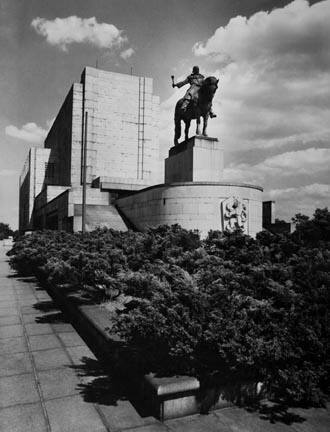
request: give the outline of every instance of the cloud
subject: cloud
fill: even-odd
[[[136,51],[132,48],[129,48],[120,53],[120,57],[121,57],[125,60],[126,60],[132,56],[135,52]]]
[[[228,63],[233,61],[258,62],[262,63],[266,61],[267,65],[277,69],[279,65],[276,60],[283,64],[283,59],[292,62],[292,54],[294,53],[294,63],[305,65],[306,61],[313,67],[322,68],[329,66],[329,50],[327,37],[330,33],[329,26],[327,25],[330,14],[328,1],[323,1],[311,7],[307,0],[296,0],[282,8],[275,9],[269,13],[260,11],[249,18],[238,16],[230,20],[226,27],[220,27],[206,43],[197,43],[193,48],[196,55],[211,55],[217,63]],[[275,60],[275,64],[269,65],[268,58]]]
[[[20,128],[13,125],[6,126],[5,130],[5,134],[12,137],[31,143],[39,144],[43,142],[47,134],[47,130],[40,127],[35,123],[31,122],[27,123]]]
[[[289,188],[271,190],[268,194],[269,199],[275,200],[280,211],[276,211],[276,217],[287,220],[289,221],[295,214],[300,213],[310,216],[312,216],[316,208],[320,208],[329,207],[330,203],[329,199],[330,193],[330,185],[328,184],[313,183],[308,185]]]
[[[312,183],[310,182],[322,177],[327,182],[330,163],[330,148],[307,148],[307,149],[282,153],[269,157],[258,163],[254,164],[242,163],[238,164],[232,163],[224,170],[224,178],[228,180],[247,183],[258,184],[264,186],[264,193],[263,200],[271,199],[276,201],[277,206],[279,210],[275,216],[289,221],[296,213],[300,212],[308,215],[312,215],[316,208],[322,208],[330,205],[330,185],[318,182]],[[290,187],[286,186],[291,183]]]
[[[283,146],[295,140],[312,141],[321,137],[323,144],[330,141],[330,43],[330,0],[322,1],[311,5],[305,0],[296,0],[282,8],[275,9],[268,13],[261,11],[248,18],[240,16],[231,19],[226,26],[219,27],[208,40],[196,43],[193,48],[194,55],[203,58],[207,74],[220,76],[220,87],[214,99],[214,109],[221,115],[209,125],[212,135],[219,136],[224,143],[226,149],[235,150],[272,146]]]
[[[330,184],[323,184],[316,183],[308,185],[294,188],[278,189],[271,190],[268,195],[272,198],[292,198],[293,194],[299,198],[306,197],[310,197],[314,198],[316,196],[320,198],[325,198],[329,200],[330,194]]]
[[[302,150],[294,151],[282,153],[268,158],[257,164],[250,164],[244,163],[238,164],[232,163],[224,171],[224,178],[239,181],[259,182],[263,183],[267,179],[269,183],[271,176],[278,177],[295,177],[299,175],[310,175],[314,173],[320,174],[329,170],[330,162],[330,148],[310,148]]]
[[[120,47],[127,39],[122,30],[119,30],[115,25],[106,23],[98,23],[95,17],[85,18],[74,16],[63,18],[56,18],[53,20],[48,20],[44,18],[37,17],[31,22],[31,26],[35,29],[38,34],[45,37],[48,43],[54,46],[59,46],[63,51],[67,51],[67,46],[73,43],[88,43],[99,48],[105,48],[109,49],[115,47]]]

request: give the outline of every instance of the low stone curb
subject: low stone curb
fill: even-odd
[[[199,380],[195,377],[187,376],[158,377],[153,374],[145,375],[141,382],[132,382],[132,390],[145,410],[151,415],[163,421],[169,419],[224,408],[232,405],[236,397],[234,388],[224,388],[220,389],[212,388],[201,391]],[[64,294],[64,289],[47,284],[47,290],[70,318],[88,344],[93,346],[94,350],[103,356],[118,359],[119,364],[121,355],[125,355],[125,343],[118,337],[110,336],[107,330],[111,323],[108,310],[97,305],[78,305],[74,298]],[[251,392],[251,386],[247,388],[247,393]],[[240,386],[238,393],[242,390]]]

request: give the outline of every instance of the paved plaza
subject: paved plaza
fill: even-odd
[[[252,413],[236,407],[219,410],[207,415],[196,415],[161,423],[151,417],[141,418],[129,401],[122,399],[115,401],[111,398],[111,384],[102,365],[58,308],[46,291],[40,288],[34,278],[19,278],[10,270],[5,253],[9,249],[0,245],[0,432],[77,432],[119,431],[154,432],[160,431],[175,432],[198,432],[202,431],[215,432],[325,432],[330,430],[330,415],[327,409],[295,409],[285,413],[273,411],[264,413],[256,412]]]

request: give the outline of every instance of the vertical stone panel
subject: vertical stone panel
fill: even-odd
[[[65,185],[69,186],[71,183],[71,155],[72,133],[73,109],[73,104],[74,86],[72,86],[55,120],[45,140],[45,148],[50,148],[50,157],[54,164],[54,177],[46,184],[55,185]],[[75,110],[74,115],[79,116],[77,110]]]
[[[91,159],[89,182],[99,176],[114,178],[123,183],[131,183],[151,185],[159,178],[159,148],[157,131],[159,99],[152,94],[152,79],[109,72],[87,67],[82,77],[82,83],[84,87],[84,110],[88,110],[88,151],[94,153]]]

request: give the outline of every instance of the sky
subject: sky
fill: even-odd
[[[219,115],[209,122],[209,135],[217,137],[225,145],[225,179],[264,186],[264,200],[276,200],[276,217],[289,221],[298,212],[309,215],[317,208],[330,207],[330,0],[317,1],[293,0],[78,0],[0,0],[0,220],[15,229],[18,223],[18,180],[30,146],[43,146],[43,141],[72,83],[79,82],[82,69],[88,65],[115,72],[135,74],[154,78],[154,91],[161,99],[160,128],[161,158],[165,157],[173,142],[173,114],[175,103],[185,92],[185,88],[172,90],[170,76],[174,75],[176,80],[186,77],[194,65],[199,65],[201,73],[219,78],[219,88],[214,99],[214,111]]]

